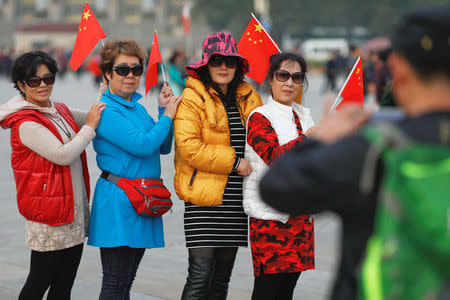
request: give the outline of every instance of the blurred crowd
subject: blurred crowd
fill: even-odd
[[[346,79],[358,57],[361,57],[363,61],[364,96],[370,95],[374,97],[379,105],[383,105],[394,106],[390,92],[390,85],[391,77],[387,65],[387,61],[392,50],[389,46],[369,49],[366,44],[365,46],[352,44],[349,48],[349,52],[347,56],[341,55],[338,50],[330,53],[330,57],[324,64],[322,69],[325,79],[321,90],[324,94],[328,92],[334,93],[338,93],[342,84],[342,78]],[[171,50],[170,54],[165,56],[165,72],[168,76],[167,80],[171,85],[177,95],[181,94],[187,74],[184,67],[191,58],[184,47],[179,46]],[[101,72],[98,65],[100,61],[99,51],[95,50],[84,63],[80,69],[75,73],[78,77],[85,73],[90,74],[93,78],[93,83],[97,86],[102,81]],[[54,57],[58,64],[58,75],[62,77],[71,70],[69,65],[71,54],[71,50],[60,48],[44,48],[43,51]],[[0,77],[9,77],[13,60],[21,54],[12,49],[0,49]],[[259,92],[262,85],[249,79]],[[147,65],[151,49],[147,48],[147,55],[145,64]],[[160,71],[158,72],[160,85],[162,85],[163,79]],[[292,51],[302,55],[298,47],[289,51]]]
[[[388,59],[393,49],[389,46],[371,49],[366,46],[365,49],[359,45],[354,44],[349,46],[349,55],[343,56],[337,51],[331,53],[329,60],[325,63],[324,68],[325,81],[322,87],[322,93],[330,92],[337,93],[341,87],[338,83],[338,79],[343,77],[346,78],[350,73],[358,57],[361,57],[363,64],[363,78],[364,96],[373,95],[376,100],[378,105],[385,106],[393,106],[393,103],[386,98],[390,96],[390,88],[391,76],[387,64]]]

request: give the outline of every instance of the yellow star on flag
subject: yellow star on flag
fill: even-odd
[[[255,26],[255,33],[257,31],[261,33],[262,27],[262,26],[258,24],[253,26]]]
[[[88,9],[83,15],[83,18],[87,20],[88,20],[88,19],[91,15]]]

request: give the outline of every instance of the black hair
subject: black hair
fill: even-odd
[[[182,52],[178,50],[174,50],[169,60],[169,61],[171,64],[175,64],[177,57],[181,56],[183,54]]]
[[[22,82],[26,79],[32,77],[36,74],[38,67],[45,64],[51,73],[56,74],[57,72],[57,62],[51,57],[46,53],[42,51],[31,51],[33,52],[28,52],[18,57],[15,61],[12,69],[11,76],[11,80],[14,84],[14,87],[19,91],[22,96],[26,95],[19,89],[18,82]]]
[[[381,61],[384,61],[382,62],[386,63],[388,59],[392,52],[392,48],[389,47],[389,48],[381,50],[382,51],[379,51],[378,55]]]
[[[354,52],[358,47],[359,49],[359,46],[354,44],[351,44],[349,47],[349,51],[352,52]]]
[[[432,80],[434,76],[443,75],[450,79],[450,6],[443,6],[439,7],[429,7],[415,10],[407,15],[395,29],[393,43],[394,51],[404,58],[410,63],[418,77],[424,81]]]
[[[275,71],[279,70],[283,61],[291,61],[300,63],[301,71],[306,74],[307,70],[307,64],[304,58],[300,55],[293,52],[284,52],[282,53],[277,53],[273,54],[270,58],[270,66],[268,72],[267,81],[269,82],[273,80],[274,75]],[[307,88],[308,82],[306,76],[305,77],[305,85]]]
[[[197,69],[196,71],[200,78],[200,80],[205,86],[207,90],[210,87],[214,88],[222,102],[225,106],[235,104],[236,102],[236,94],[238,86],[243,82],[244,78],[244,69],[241,60],[239,60],[236,69],[234,77],[228,85],[227,92],[228,93],[224,94],[220,87],[214,82],[212,80],[208,69],[208,65],[203,66]]]

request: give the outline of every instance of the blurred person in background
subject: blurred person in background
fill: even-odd
[[[176,48],[173,52],[169,60],[168,69],[168,82],[171,87],[175,96],[180,96],[182,92],[185,87],[184,82],[185,82],[183,68],[186,62],[186,54],[185,50],[181,48]]]
[[[357,59],[362,56],[362,54],[361,47],[358,45],[350,45],[349,49],[349,53],[345,60],[345,64],[344,75],[346,77],[349,75]]]
[[[110,180],[110,174],[118,178],[137,179],[150,177],[161,178],[160,154],[170,154],[173,136],[172,120],[182,97],[175,97],[166,82],[159,96],[159,121],[155,121],[138,101],[143,96],[136,92],[143,72],[143,64],[146,54],[145,49],[141,47],[133,40],[111,40],[102,48],[101,55],[100,68],[107,83],[107,89],[100,99],[100,103],[106,103],[107,105],[97,130],[97,135],[92,144],[97,154],[97,164],[102,173],[97,182],[92,207],[88,244],[100,248],[101,261],[103,272],[102,285],[99,299],[130,299],[130,291],[138,268],[146,249],[164,247],[163,221],[161,216],[142,216],[134,208],[127,195],[118,185]]]
[[[13,48],[9,49],[10,50],[2,49],[0,52],[0,76],[4,76],[9,77],[11,73],[11,70],[14,59],[14,54],[15,52]]]
[[[90,72],[93,77],[94,81],[94,86],[99,86],[102,81],[103,76],[99,66],[101,60],[100,53],[96,51],[90,57],[86,65],[86,70]]]
[[[53,49],[52,57],[55,57],[56,62],[57,60],[58,68],[58,72],[61,78],[63,78],[65,75],[68,69],[69,65],[69,59],[66,57],[64,48],[62,48],[58,47],[58,48]]]
[[[340,68],[340,64],[338,58],[338,54],[340,54],[336,51],[333,51],[330,55],[330,59],[326,62],[325,67],[325,80],[326,78],[324,85],[322,89],[322,93],[326,93],[329,91],[333,93],[337,92],[336,81]]]
[[[175,135],[175,162],[176,172],[174,180],[175,189],[180,199],[185,201],[184,226],[189,258],[188,276],[181,299],[227,299],[228,287],[238,248],[248,246],[248,219],[242,207],[242,187],[243,177],[252,173],[252,167],[244,157],[245,137],[245,123],[251,111],[262,104],[260,96],[244,79],[244,74],[249,71],[248,60],[238,54],[235,41],[229,33],[220,32],[208,36],[204,41],[202,47],[202,59],[185,67],[189,74],[179,107],[174,121]]]
[[[371,51],[366,54],[365,60],[364,58],[363,63],[363,90],[364,96],[369,95],[376,95],[376,87],[375,68],[376,63],[377,65],[378,60],[378,56],[376,52],[372,51]]]
[[[27,52],[17,58],[12,69],[11,79],[19,94],[0,107],[0,123],[2,127],[11,129],[11,145],[12,149],[11,164],[15,178],[19,211],[26,219],[26,244],[31,249],[30,270],[27,280],[19,295],[19,299],[41,299],[49,288],[47,299],[69,299],[83,250],[83,244],[88,233],[89,219],[89,174],[84,150],[94,137],[105,103],[95,103],[88,113],[70,109],[62,103],[54,102],[51,98],[57,71],[57,62],[47,54],[41,51]]]
[[[256,300],[261,299],[273,300],[280,299],[292,299],[295,286],[302,271],[314,268],[314,220],[308,215],[292,215],[279,212],[270,207],[260,199],[258,191],[259,180],[267,169],[287,151],[296,145],[303,143],[306,139],[310,128],[314,126],[309,109],[298,104],[296,100],[301,99],[303,83],[306,79],[307,65],[303,57],[294,53],[286,52],[274,54],[270,59],[270,66],[268,72],[268,78],[271,94],[266,104],[253,110],[247,122],[247,142],[245,150],[245,157],[253,167],[253,172],[248,176],[244,178],[243,205],[246,213],[250,218],[250,239],[254,273],[255,278],[252,299]]]
[[[392,89],[398,105],[405,111],[406,119],[396,122],[364,127],[362,131],[356,133],[371,115],[357,107],[349,106],[323,119],[313,138],[296,147],[280,159],[261,180],[260,189],[262,199],[279,211],[294,214],[309,214],[329,210],[336,212],[342,217],[343,229],[341,263],[331,299],[356,299],[361,263],[368,238],[372,235],[376,208],[387,223],[377,223],[374,243],[370,245],[364,271],[361,299],[448,299],[450,295],[448,288],[450,280],[449,268],[450,262],[448,215],[450,210],[447,184],[449,175],[448,167],[450,136],[450,35],[450,6],[418,10],[408,14],[396,28],[393,45],[394,52],[388,64],[392,75]],[[429,190],[408,194],[400,199],[394,191],[384,189],[390,185],[384,179],[399,169],[387,169],[386,152],[372,144],[369,134],[382,125],[387,127],[386,135],[392,133],[404,140],[418,144],[411,149],[419,150],[426,146],[439,149],[445,158],[427,171],[418,164],[411,176],[421,178],[426,172],[435,174],[436,180],[427,181]],[[422,213],[421,217],[410,216],[411,208]],[[395,235],[386,236],[386,229],[390,229]],[[434,182],[440,182],[441,185],[433,187]],[[446,177],[447,182],[436,181]],[[429,156],[421,159],[434,159]],[[407,203],[414,199],[415,203]],[[443,194],[437,195],[436,190]]]
[[[389,58],[392,53],[392,49],[388,47],[388,49],[381,50],[378,55],[379,57],[379,61],[380,63],[375,72],[376,94],[378,104],[379,103],[381,103],[381,100],[384,93],[388,84],[391,80],[391,77],[387,63]]]

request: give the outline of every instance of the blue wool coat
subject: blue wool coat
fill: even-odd
[[[146,177],[160,177],[161,170],[160,161],[160,154],[168,154],[171,150],[173,135],[173,127],[171,118],[164,115],[164,108],[159,107],[159,121],[155,122],[142,105],[137,101],[143,96],[135,92],[128,101],[119,96],[111,94],[109,90],[102,95],[101,101],[107,103],[97,130],[97,135],[93,141],[94,149],[97,153],[97,165],[101,170],[108,171],[120,177],[125,177],[130,179]],[[162,217],[143,217],[138,215],[123,190],[113,183],[100,177],[96,185],[92,207],[88,241],[89,246],[106,247],[129,246],[135,248],[149,248],[164,247],[164,238]]]

